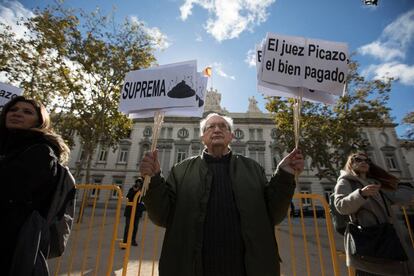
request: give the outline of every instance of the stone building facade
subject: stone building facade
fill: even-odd
[[[235,138],[230,146],[234,152],[253,158],[264,167],[266,174],[270,177],[279,161],[286,153],[275,138],[277,130],[270,114],[262,112],[257,106],[257,102],[253,97],[249,99],[249,106],[246,113],[233,113],[220,106],[221,96],[216,90],[209,90],[205,105],[205,112],[215,112],[227,115],[233,118]],[[90,173],[92,183],[101,184],[118,184],[125,193],[138,177],[138,167],[144,153],[151,148],[153,118],[135,120],[130,137],[121,141],[118,148],[114,151],[98,144]],[[184,117],[166,117],[161,129],[158,144],[160,165],[164,175],[168,175],[172,166],[188,157],[200,154],[203,148],[199,138],[200,133],[199,126],[200,118]],[[400,178],[402,182],[413,183],[414,169],[414,157],[413,142],[408,140],[405,144],[398,139],[393,124],[383,129],[373,128],[365,128],[363,134],[370,144],[369,154],[372,160],[379,165],[386,168]],[[309,169],[309,165],[305,163],[305,170],[301,175],[299,179],[300,184],[297,188],[297,192],[321,194],[327,197],[333,190],[335,184],[315,176],[316,172]],[[69,167],[74,170],[82,155],[82,148],[78,141],[72,151]],[[82,172],[76,183],[84,183],[84,172]]]

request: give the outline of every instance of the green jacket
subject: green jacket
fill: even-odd
[[[167,181],[160,175],[153,176],[148,190],[143,200],[150,218],[154,223],[166,229],[159,265],[159,272],[161,276],[171,275],[182,276],[202,276],[202,256],[203,228],[212,180],[212,175],[201,155],[187,159],[173,167]],[[253,160],[233,153],[230,163],[230,175],[232,182],[235,199],[240,215],[242,234],[245,247],[245,268],[248,276],[274,276],[280,274],[279,255],[274,233],[274,226],[282,221],[285,217],[295,189],[294,176],[282,170],[277,171],[268,182],[263,169],[258,163]]]

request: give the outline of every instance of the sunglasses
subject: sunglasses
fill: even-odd
[[[368,164],[372,162],[371,161],[369,158],[365,158],[355,157],[354,156],[353,161],[357,163],[361,163],[364,162]]]

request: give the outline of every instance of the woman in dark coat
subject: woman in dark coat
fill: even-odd
[[[409,260],[400,262],[389,260],[373,261],[357,256],[351,254],[351,240],[348,232],[346,231],[344,236],[347,265],[356,268],[356,276],[389,275],[414,275],[414,250],[409,238],[408,230],[396,217],[390,205],[398,203],[410,203],[414,202],[414,195],[413,188],[399,184],[399,179],[373,163],[370,160],[365,153],[359,152],[350,155],[335,187],[335,206],[339,213],[346,215],[351,215],[353,221],[362,226],[371,226],[381,223],[391,223],[396,231],[399,240]],[[353,186],[358,188],[353,190]],[[395,254],[398,252],[389,252]]]
[[[15,248],[24,224],[34,211],[38,212],[42,218],[46,218],[58,177],[57,172],[57,162],[65,163],[69,155],[69,149],[60,136],[52,130],[49,116],[44,106],[37,102],[18,95],[4,106],[0,116],[0,177],[2,185],[1,209],[3,214],[3,233],[1,267],[4,275],[19,274],[15,269],[24,266],[20,261],[24,260],[26,256],[15,256]],[[47,266],[45,260],[47,252],[41,252],[31,273],[33,275],[47,275]],[[39,261],[41,266],[36,265]]]

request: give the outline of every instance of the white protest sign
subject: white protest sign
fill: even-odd
[[[261,80],[261,69],[262,51],[261,46],[257,45],[256,48],[256,59],[257,81],[257,90],[266,96],[280,96],[289,98],[290,97],[301,97],[305,100],[315,102],[321,102],[327,104],[335,104],[339,98],[323,91],[312,90],[305,88],[289,87],[277,85],[272,83],[268,83]]]
[[[133,71],[129,72],[126,77],[121,92],[119,109],[121,112],[128,113],[132,110],[158,109],[162,108],[175,107],[196,106],[196,84],[197,80],[196,69],[197,66],[196,61],[189,61],[180,63]]]
[[[20,96],[23,94],[23,90],[20,88],[13,86],[0,82],[0,109],[9,101],[15,97]]]
[[[196,88],[196,106],[192,107],[173,107],[158,109],[154,109],[150,108],[145,110],[136,110],[130,111],[129,118],[133,119],[136,118],[142,118],[153,117],[157,111],[163,112],[165,116],[190,117],[203,117],[205,99],[206,97],[206,91],[208,78],[201,73],[197,73],[198,78]]]
[[[343,43],[289,36],[268,33],[266,39],[263,49],[262,76],[261,80],[265,82],[291,87],[302,87],[325,92],[340,96],[342,95],[348,71],[348,62],[349,64],[347,44]]]

